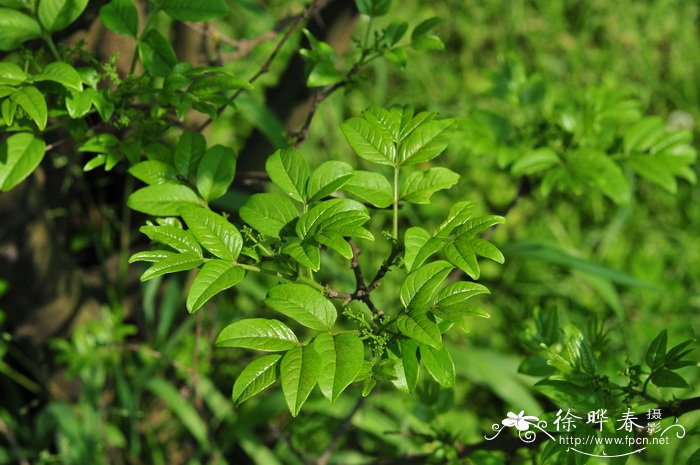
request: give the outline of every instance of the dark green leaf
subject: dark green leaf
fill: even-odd
[[[476,234],[497,224],[501,224],[505,223],[505,217],[494,215],[488,215],[486,216],[481,216],[470,219],[464,222],[464,224],[458,227],[455,232],[459,237],[471,237],[476,235]]]
[[[106,28],[117,33],[131,36],[136,38],[138,34],[138,29],[139,21],[138,12],[134,4],[133,0],[112,0],[109,4],[105,5],[100,9],[99,16]]]
[[[119,139],[115,135],[108,133],[101,133],[89,139],[77,149],[81,152],[106,153],[111,151],[119,145]]]
[[[248,82],[236,78],[224,72],[218,72],[218,73],[207,75],[197,79],[189,86],[188,91],[193,95],[199,98],[205,98],[221,94],[225,94],[230,91],[241,89],[247,89],[251,90],[252,86]]]
[[[228,15],[231,11],[225,0],[209,0],[205,1],[197,0],[160,0],[160,7],[172,18],[179,21],[206,21]]]
[[[339,198],[322,202],[311,209],[305,214],[300,217],[296,225],[296,230],[297,234],[301,239],[328,231],[332,231],[345,236],[355,236],[366,237],[366,234],[361,234],[358,230],[362,225],[370,219],[365,206],[360,203],[349,199]],[[369,234],[369,238],[373,237]]]
[[[309,328],[321,331],[332,327],[337,317],[337,312],[333,304],[318,291],[306,285],[293,283],[288,283],[275,286],[270,289],[264,302],[269,306]]]
[[[345,258],[349,260],[352,258],[352,249],[349,244],[341,234],[330,231],[323,233],[314,235],[313,239],[317,242],[337,252]]]
[[[76,20],[82,13],[88,5],[88,0],[40,0],[37,11],[37,17],[43,28],[50,32],[56,32],[64,29]]]
[[[655,370],[663,366],[666,359],[667,339],[667,330],[663,329],[651,343],[646,353],[646,361],[648,366],[653,370]]]
[[[188,187],[183,185],[166,183],[157,185],[147,186],[136,191],[130,195],[127,204],[132,209],[149,215],[158,216],[178,216],[180,208],[190,205],[198,205],[200,201],[196,193]]]
[[[316,383],[321,373],[321,361],[319,356],[312,346],[308,345],[303,347],[295,347],[291,349],[283,356],[280,367],[280,377],[284,396],[292,416],[297,416],[302,406],[305,402]]]
[[[278,237],[283,227],[298,217],[299,213],[295,205],[288,197],[269,193],[253,194],[242,207],[239,212],[240,218],[256,230],[265,235],[274,237]]]
[[[490,291],[484,286],[480,284],[472,282],[456,282],[447,286],[436,294],[436,305],[449,306],[459,304],[477,295],[484,294],[490,294]]]
[[[0,188],[4,191],[8,191],[17,185],[33,172],[40,163],[45,154],[45,142],[29,133],[17,133],[12,135],[0,144]]]
[[[233,388],[232,399],[236,405],[239,405],[248,399],[259,393],[274,383],[277,378],[277,370],[278,361],[281,359],[281,355],[266,355],[256,359],[245,367],[236,379]]]
[[[284,351],[297,347],[298,341],[294,333],[286,325],[279,321],[273,319],[253,318],[238,321],[227,326],[219,333],[216,342],[216,347],[230,347],[245,348],[264,351]]]
[[[399,42],[406,32],[408,28],[408,23],[405,21],[395,21],[390,24],[386,28],[384,32],[384,36],[386,43],[390,46],[392,46]]]
[[[196,206],[188,206],[180,209],[180,214],[194,236],[204,248],[214,255],[230,262],[237,260],[243,245],[243,241],[240,233],[236,227],[221,216],[207,209]]]
[[[15,10],[7,8],[0,8],[0,51],[10,51],[20,46],[25,41],[40,37],[41,33],[41,29],[36,20],[25,14]]]
[[[455,228],[468,222],[470,219],[476,207],[475,203],[470,201],[461,201],[454,204],[450,209],[446,219],[436,230],[436,235],[445,236],[450,235]]]
[[[321,370],[318,382],[321,391],[325,397],[334,402],[350,383],[352,383],[360,372],[364,359],[364,345],[362,341],[357,335],[349,333],[340,334],[335,336],[326,333],[322,333],[314,339],[314,348],[319,354],[321,361]]]
[[[416,26],[413,31],[411,35],[411,40],[415,41],[428,34],[429,31],[438,25],[445,21],[443,18],[437,17],[432,17],[423,21]]]
[[[651,380],[655,385],[660,387],[683,388],[688,388],[689,386],[687,382],[677,373],[668,369],[663,368],[653,372],[651,376]]]
[[[232,263],[224,260],[212,260],[205,263],[196,276],[189,290],[186,305],[188,312],[193,313],[200,309],[207,301],[217,294],[238,284],[245,277],[245,271]]]
[[[151,29],[140,39],[138,45],[139,55],[147,71],[152,75],[158,77],[164,77],[168,75],[177,62],[177,58],[173,49],[169,41],[155,29]]]

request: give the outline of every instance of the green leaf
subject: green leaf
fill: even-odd
[[[174,161],[175,166],[180,174],[184,177],[190,179],[197,173],[198,167],[206,149],[206,142],[204,138],[201,134],[186,130],[182,134],[175,150]]]
[[[46,126],[48,113],[46,101],[42,93],[36,88],[32,86],[26,86],[19,89],[14,93],[10,97],[18,106],[22,108],[25,112],[36,124],[40,130],[44,130]]]
[[[72,91],[70,96],[66,98],[66,108],[70,117],[74,119],[80,118],[86,115],[91,109],[96,98],[96,91],[90,87],[80,92]]]
[[[318,291],[306,285],[293,283],[287,283],[271,287],[264,302],[272,308],[309,328],[322,331],[332,327],[337,317],[337,312],[333,304]]]
[[[138,163],[129,168],[128,172],[133,176],[147,184],[160,184],[171,183],[177,180],[178,173],[176,169],[170,165],[157,160],[148,160]]]
[[[400,300],[406,308],[420,308],[427,305],[436,289],[449,274],[453,268],[451,264],[445,261],[440,260],[425,265],[417,269],[408,275],[401,286],[400,295]]]
[[[306,185],[310,175],[308,164],[301,154],[296,150],[292,148],[279,149],[266,160],[266,170],[271,180],[286,194],[295,200],[304,203],[306,199]]]
[[[700,465],[700,449],[697,449],[688,459],[688,460],[685,465]]]
[[[430,34],[421,37],[418,39],[411,42],[411,48],[415,50],[422,51],[431,51],[436,50],[441,51],[445,49],[445,45],[443,41],[436,35]]]
[[[41,73],[33,77],[33,81],[49,81],[56,82],[68,89],[79,92],[83,90],[82,79],[80,75],[74,67],[67,63],[58,61],[50,63],[42,69]]]
[[[480,284],[472,282],[456,282],[447,286],[436,294],[436,305],[449,306],[459,304],[477,295],[484,294],[490,294],[490,291],[484,286]]]
[[[119,139],[115,135],[108,133],[102,133],[92,137],[82,144],[78,149],[81,153],[82,152],[107,153],[119,145]]]
[[[139,40],[138,45],[139,55],[146,70],[152,75],[158,77],[166,77],[177,63],[177,58],[173,49],[169,41],[160,33],[156,29],[151,29]]]
[[[315,385],[321,373],[321,361],[317,352],[310,345],[302,347],[295,347],[287,352],[282,359],[280,367],[280,377],[284,396],[287,404],[292,416],[296,417]]]
[[[13,63],[5,61],[0,61],[0,85],[16,86],[21,84],[27,80],[28,76],[19,66]],[[15,90],[8,90],[3,92],[3,96],[8,95]],[[5,92],[10,92],[6,94]]]
[[[444,19],[439,17],[432,17],[423,21],[416,26],[413,31],[411,35],[411,40],[415,41],[426,35],[431,30],[438,25],[445,21]]]
[[[654,371],[651,376],[651,380],[655,385],[660,387],[683,388],[688,388],[689,386],[687,382],[677,373],[668,369],[662,368],[661,369]]]
[[[204,2],[200,0],[160,0],[160,7],[172,18],[179,21],[195,21],[193,22],[206,21],[225,16],[230,13],[230,9],[225,0],[208,0]]]
[[[33,172],[42,160],[45,154],[45,142],[31,134],[25,132],[13,134],[0,144],[0,188],[5,192],[10,190],[22,181]]]
[[[421,361],[433,378],[443,387],[451,387],[455,382],[456,377],[454,363],[448,351],[445,347],[435,348],[421,344],[419,346],[421,357]]]
[[[188,206],[180,209],[180,214],[194,236],[204,248],[214,255],[230,262],[237,260],[243,245],[243,241],[240,233],[236,227],[220,215],[202,207],[194,206]]]
[[[216,73],[203,76],[194,81],[188,88],[188,92],[201,99],[205,99],[213,96],[220,95],[233,90],[244,89],[252,90],[253,88],[249,82],[236,78],[224,72],[216,72]]]
[[[410,393],[414,391],[418,383],[420,368],[420,364],[418,358],[418,345],[414,340],[408,339],[399,341],[402,363],[403,374],[405,378],[408,391]]]
[[[667,339],[667,330],[663,329],[651,343],[646,353],[646,361],[648,366],[653,370],[655,370],[663,366],[666,359]]]
[[[17,104],[10,99],[4,99],[1,104],[0,108],[2,115],[4,121],[7,126],[11,126],[13,123],[17,108]]]
[[[405,140],[400,143],[398,151],[398,159],[401,166],[413,165],[425,162],[433,159],[446,149],[452,136],[453,120],[446,119],[437,121],[433,120],[419,126],[414,130],[410,134]]]
[[[227,191],[234,178],[236,169],[236,157],[235,153],[232,149],[220,145],[216,145],[208,149],[204,154],[198,167],[196,179],[197,189],[205,200],[210,200],[218,198],[224,195]]]
[[[618,164],[606,153],[596,150],[580,150],[568,155],[567,161],[568,170],[572,175],[575,180],[597,188],[604,194],[618,204],[623,204],[628,202],[630,198],[630,187],[627,178]]]
[[[361,13],[372,17],[376,17],[385,15],[389,10],[391,6],[391,0],[355,0],[358,9]]]
[[[207,426],[192,404],[182,397],[176,388],[165,380],[161,378],[151,378],[146,381],[145,386],[156,398],[165,403],[168,407],[198,442],[204,451],[209,451],[209,443],[207,437]]]
[[[505,223],[505,218],[497,215],[486,215],[473,218],[466,221],[455,230],[456,235],[464,237],[473,237],[478,233],[495,225]]]
[[[203,260],[200,255],[192,252],[184,252],[168,257],[154,264],[143,273],[140,279],[142,281],[146,281],[165,274],[189,270],[199,266]]]
[[[439,348],[442,343],[441,334],[438,325],[429,319],[425,311],[413,311],[408,314],[403,314],[399,315],[396,321],[397,329],[404,335],[414,340],[419,343],[428,345],[435,348]]]
[[[306,242],[298,242],[294,241],[288,243],[283,249],[284,253],[289,255],[293,258],[300,264],[305,267],[307,267],[314,271],[320,271],[320,254],[319,247],[314,244]]]
[[[430,234],[422,228],[418,227],[412,227],[408,229],[404,235],[405,251],[404,260],[407,269],[410,273],[422,265],[430,256],[442,249],[443,242],[430,236]]]
[[[321,199],[331,194],[342,187],[353,175],[353,171],[351,166],[344,162],[334,160],[325,162],[312,172],[308,180],[306,188],[306,196],[312,201]]]
[[[139,19],[137,10],[134,4],[133,0],[112,0],[111,2],[101,7],[99,14],[100,19],[107,29],[119,34],[129,35],[136,38],[138,34]]]
[[[401,199],[412,203],[425,204],[429,204],[431,197],[436,191],[450,188],[458,182],[460,176],[456,173],[446,168],[440,167],[434,167],[424,171],[414,171],[401,182],[400,195]]]
[[[149,186],[137,190],[130,195],[127,204],[132,209],[153,216],[178,216],[180,208],[189,205],[198,205],[200,201],[196,193],[186,186],[178,184],[167,183]]]
[[[561,161],[558,155],[551,149],[547,147],[542,147],[527,153],[521,157],[518,158],[511,168],[511,173],[515,176],[531,175],[549,168],[560,163]]]
[[[276,369],[282,355],[266,355],[256,359],[245,367],[236,379],[233,388],[232,399],[237,406],[259,393],[271,385],[276,381],[277,377]]]
[[[152,240],[169,246],[179,252],[191,252],[200,257],[202,256],[202,251],[197,241],[191,232],[172,226],[165,225],[163,226],[143,226],[138,230],[147,236]]]
[[[239,210],[240,218],[257,231],[265,235],[273,237],[278,237],[283,227],[298,217],[299,213],[296,206],[288,197],[271,193],[253,194]]]
[[[356,334],[346,333],[333,336],[327,333],[322,333],[315,338],[314,347],[321,359],[321,369],[318,384],[323,396],[334,402],[350,383],[352,383],[360,372],[364,359],[364,344]]]
[[[10,51],[15,49],[28,40],[34,39],[41,36],[41,29],[36,20],[25,14],[15,10],[7,8],[0,8],[0,51]]]
[[[342,235],[331,231],[319,234],[313,236],[313,239],[317,242],[335,251],[348,260],[352,259],[352,248]]]
[[[475,203],[471,201],[461,201],[454,204],[450,209],[446,220],[438,226],[435,234],[442,237],[447,236],[457,227],[469,221],[476,207]]]
[[[164,250],[148,250],[135,253],[129,259],[129,263],[139,262],[139,261],[155,263],[170,257],[177,254],[175,252]]]
[[[37,11],[37,17],[43,28],[50,32],[56,32],[64,29],[76,20],[82,13],[88,5],[88,0],[40,0]]]
[[[394,166],[397,165],[397,150],[391,134],[383,127],[377,124],[373,124],[365,119],[358,117],[354,117],[341,123],[341,128],[348,142],[356,154],[361,158],[377,164]]]
[[[283,322],[273,319],[253,318],[240,320],[225,327],[219,334],[216,341],[216,346],[221,347],[244,348],[265,351],[284,351],[297,347],[298,341],[294,333]]]
[[[207,301],[217,294],[238,284],[245,277],[245,272],[242,268],[224,260],[212,260],[205,263],[196,276],[189,290],[186,305],[187,310],[191,313],[193,313],[200,309]]]
[[[479,266],[476,259],[476,255],[491,259],[499,263],[504,263],[505,259],[500,251],[492,244],[481,239],[459,236],[456,240],[448,244],[444,247],[443,252],[448,260],[453,264],[461,269],[474,279],[478,279],[480,272]]]
[[[360,203],[353,200],[341,198],[337,198],[322,202],[317,205],[300,217],[295,227],[298,237],[302,239],[318,234],[330,231],[346,236],[356,236],[365,237],[366,235],[359,232],[360,226],[370,219],[365,206]]]
[[[384,33],[384,38],[388,46],[392,46],[399,42],[406,32],[408,28],[408,23],[405,21],[395,21],[390,24],[385,28]]]
[[[393,191],[390,182],[382,174],[367,171],[355,170],[350,178],[346,181],[342,187],[343,190],[352,194],[374,206],[380,208],[385,208],[391,205],[393,201]]]
[[[638,174],[648,181],[661,187],[674,195],[677,190],[677,183],[672,170],[672,162],[674,157],[663,156],[659,155],[633,155],[627,161],[627,165]]]

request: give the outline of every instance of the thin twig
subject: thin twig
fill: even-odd
[[[269,71],[271,65],[281,51],[283,47],[291,37],[298,29],[302,22],[311,16],[316,10],[326,3],[326,0],[314,0],[300,13],[288,27],[286,32],[277,44],[275,48],[255,74],[247,81],[252,84]],[[240,88],[227,100],[225,104],[221,106],[217,112],[216,117],[220,116],[228,106],[236,100],[245,89]],[[197,128],[197,132],[201,132],[213,122],[215,118],[210,117]]]

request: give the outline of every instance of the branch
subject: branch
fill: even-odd
[[[538,435],[533,442],[526,443],[520,440],[519,436],[508,435],[506,436],[499,436],[492,440],[485,440],[478,443],[471,444],[458,447],[458,454],[459,458],[465,458],[478,451],[497,451],[511,453],[521,448],[534,446],[544,442],[549,438],[545,435]],[[700,410],[700,396],[675,402],[669,406],[657,407],[661,412],[662,418],[674,417],[677,418],[688,412]],[[426,463],[430,460],[430,454],[423,454],[394,458],[379,458],[368,465],[422,465]],[[651,421],[640,420],[640,426],[646,427]],[[635,413],[634,415],[643,418],[646,414],[646,412]]]
[[[261,77],[268,72],[272,63],[280,53],[283,47],[304,21],[316,13],[318,9],[324,6],[327,0],[313,0],[303,11],[294,17],[287,30],[272,52],[258,70],[248,81],[251,85]],[[216,117],[219,117],[227,107],[237,99],[244,90],[242,87],[236,91],[217,111]],[[215,118],[209,117],[206,121],[199,126],[196,131],[201,132],[212,123]]]

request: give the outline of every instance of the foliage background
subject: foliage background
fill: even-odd
[[[217,332],[230,320],[259,314],[267,283],[250,278],[206,312],[188,318],[184,311],[184,275],[123,288],[107,261],[119,249],[123,231],[137,226],[144,218],[125,219],[117,175],[106,173],[86,182],[79,159],[67,149],[48,162],[47,173],[60,176],[70,201],[42,204],[60,227],[60,244],[71,252],[73,265],[99,276],[93,317],[36,350],[8,327],[2,351],[0,463],[14,463],[19,453],[32,463],[286,463],[300,463],[323,454],[330,441],[340,441],[330,463],[366,463],[373,458],[432,453],[438,458],[449,457],[463,445],[477,443],[507,411],[556,412],[552,402],[531,387],[540,377],[518,374],[518,367],[531,356],[535,309],[556,310],[563,327],[568,322],[581,329],[593,345],[599,364],[612,378],[623,378],[627,359],[639,364],[651,340],[665,327],[673,344],[699,334],[700,221],[698,188],[682,180],[675,195],[642,180],[634,186],[635,198],[619,206],[598,192],[542,194],[536,187],[524,193],[519,179],[497,164],[502,147],[529,148],[557,104],[576,100],[590,86],[640,100],[643,112],[690,127],[698,141],[700,48],[700,5],[693,1],[427,1],[406,0],[375,22],[440,16],[446,20],[437,30],[446,50],[410,54],[405,71],[383,60],[374,61],[350,88],[336,92],[319,106],[302,150],[315,165],[328,159],[355,160],[337,125],[371,105],[407,104],[459,119],[459,128],[447,154],[447,166],[463,175],[455,190],[433,196],[433,204],[403,212],[415,225],[438,225],[453,198],[475,199],[485,211],[507,212],[507,224],[497,229],[492,239],[505,250],[506,266],[483,266],[484,281],[493,294],[480,300],[492,319],[472,321],[469,334],[451,334],[450,344],[459,377],[454,389],[444,389],[426,381],[412,397],[387,388],[372,394],[345,425],[358,393],[356,387],[332,406],[316,394],[292,422],[278,388],[234,410],[228,398],[231,384],[247,355],[212,348]],[[296,34],[238,111],[228,111],[207,130],[208,142],[229,144],[243,151],[256,124],[250,109],[263,102],[265,87],[293,88],[280,77],[302,38]],[[233,1],[231,17],[214,22],[220,33],[235,38],[253,38],[269,32],[279,18],[304,7],[302,1]],[[627,463],[685,463],[698,441],[698,412],[681,417],[690,434],[676,446],[652,449]],[[493,92],[494,80],[516,89],[524,77],[539,76],[546,93],[541,105],[528,106]],[[464,463],[540,463],[536,448],[472,454]],[[226,64],[237,76],[251,76],[274,48],[275,40],[258,45],[247,57]],[[250,192],[240,184],[216,206],[234,213]],[[698,371],[690,367],[681,371],[691,388],[669,391],[679,399],[698,395]],[[500,138],[493,126],[480,125],[484,113],[499,115],[517,136]],[[524,240],[556,247],[553,255],[517,253]],[[377,269],[388,245],[377,242],[378,251],[362,255],[364,269]],[[582,269],[572,256],[621,271],[618,276]],[[359,16],[349,29],[359,38],[368,19]],[[8,318],[26,310],[0,300]],[[624,285],[623,273],[653,286]],[[144,240],[129,234],[130,248],[145,248]],[[349,270],[338,270],[337,278],[351,286]],[[379,289],[387,300],[393,291],[389,280]],[[7,267],[1,277],[12,284],[14,271]],[[175,25],[171,34],[193,34]],[[339,428],[345,433],[337,440],[332,433]],[[339,66],[352,63],[346,54]],[[275,125],[268,115],[261,124]]]

